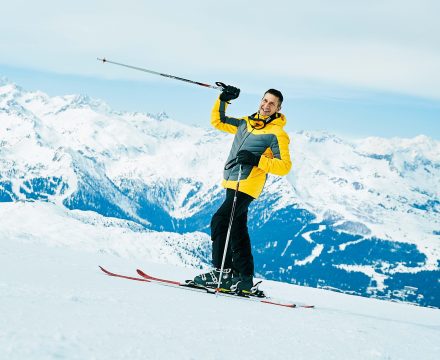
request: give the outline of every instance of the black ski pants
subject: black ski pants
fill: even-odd
[[[231,268],[242,275],[254,275],[254,264],[252,255],[250,238],[248,232],[247,221],[248,207],[254,198],[244,193],[237,192],[237,199],[234,217],[231,229],[229,244],[225,260],[224,268]],[[235,191],[231,189],[226,189],[226,198],[221,206],[213,216],[211,222],[212,256],[213,267],[220,269],[224,251]]]

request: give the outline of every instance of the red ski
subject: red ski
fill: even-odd
[[[229,297],[240,298],[263,303],[268,304],[287,307],[292,308],[298,307],[305,308],[314,308],[314,305],[298,304],[275,300],[267,297],[260,297],[221,292],[217,292],[213,289],[198,286],[188,283],[181,283],[177,281],[154,277],[150,275],[139,269],[137,269],[137,273],[145,279],[149,281],[155,282],[161,284],[176,287],[181,287],[194,289],[203,290],[209,293],[216,294]]]
[[[185,285],[177,281],[168,280],[154,277],[147,274],[141,270],[140,269],[136,269],[137,273],[144,278],[150,281],[153,281],[166,283],[178,286]]]
[[[139,281],[146,282],[150,282],[150,281],[144,278],[140,278],[127,276],[122,275],[111,272],[107,270],[101,266],[98,267],[106,274],[110,276],[123,278],[126,279]]]
[[[193,291],[201,292],[211,294],[215,294],[219,296],[243,300],[258,302],[272,305],[285,307],[290,308],[295,308],[299,307],[306,308],[312,308],[315,306],[304,305],[300,305],[293,303],[289,303],[272,299],[265,297],[254,297],[246,295],[232,294],[234,293],[217,292],[213,289],[202,287],[197,286],[190,283],[181,283],[177,281],[170,280],[154,277],[145,273],[142,270],[138,269],[137,272],[141,277],[133,277],[114,273],[106,269],[101,266],[98,267],[106,274],[113,277],[117,277],[125,279],[139,281],[149,283],[153,282],[154,283],[161,285]]]

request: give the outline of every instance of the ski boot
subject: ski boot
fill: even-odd
[[[193,284],[197,286],[216,289],[218,285],[220,273],[220,269],[214,269],[209,272],[199,275],[194,278]],[[232,269],[224,269],[222,275],[222,279],[220,285],[220,291],[228,292],[232,283]]]
[[[253,276],[251,275],[245,276],[247,275],[235,275],[232,279],[232,283],[230,286],[230,291],[239,295],[250,296],[261,297],[265,297],[263,291],[259,290],[258,287],[262,281],[255,284],[253,282]]]

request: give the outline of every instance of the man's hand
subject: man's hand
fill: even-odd
[[[247,150],[240,150],[237,154],[237,163],[247,165],[258,166],[258,164],[260,160],[260,156],[255,155],[251,152]]]
[[[222,92],[220,96],[220,100],[227,102],[228,102],[237,98],[239,98],[238,97],[240,93],[240,89],[238,89],[238,88],[228,85],[224,87]]]

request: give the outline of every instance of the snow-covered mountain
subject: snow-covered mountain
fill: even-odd
[[[356,294],[416,302],[422,305],[440,306],[439,272],[440,208],[440,142],[421,135],[413,139],[391,139],[371,138],[355,141],[348,141],[326,133],[299,132],[290,134],[294,165],[291,174],[285,178],[270,177],[262,197],[251,206],[250,227],[258,275],[266,278],[319,287],[326,287]],[[219,187],[223,166],[232,138],[215,130],[189,126],[170,119],[164,114],[155,115],[117,112],[101,101],[78,95],[50,97],[40,92],[28,92],[3,78],[0,82],[0,202],[13,202],[15,206],[24,206],[23,202],[47,202],[54,216],[58,211],[83,223],[104,223],[111,220],[113,228],[129,228],[133,233],[154,232],[156,239],[165,238],[161,232],[174,233],[175,242],[160,241],[161,246],[182,255],[178,260],[189,265],[206,266],[209,256],[209,218],[222,200],[223,190]],[[48,212],[35,210],[39,205],[35,204],[30,211],[34,217]],[[8,212],[9,225],[13,224],[13,209]],[[12,231],[9,236],[17,236],[21,230],[17,228]],[[137,255],[141,246],[128,250]],[[177,234],[186,234],[184,240]]]

